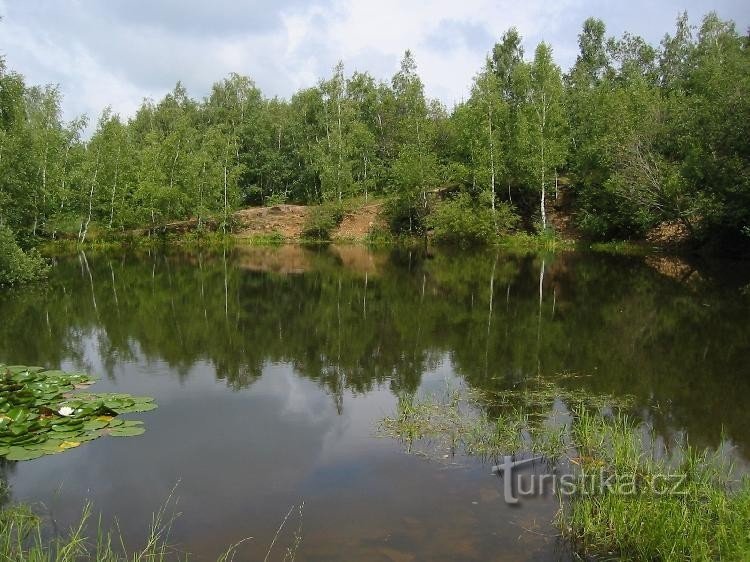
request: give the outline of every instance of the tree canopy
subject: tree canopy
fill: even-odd
[[[89,138],[84,138],[88,117],[64,121],[59,87],[30,85],[0,59],[0,226],[8,227],[23,248],[39,237],[74,236],[83,241],[94,231],[120,231],[189,218],[228,229],[232,211],[243,205],[336,202],[352,197],[387,196],[391,228],[416,235],[436,227],[434,192],[446,191],[461,200],[453,209],[491,222],[490,236],[518,223],[529,229],[549,229],[546,199],[562,178],[574,201],[571,211],[583,233],[598,239],[640,237],[660,222],[678,223],[698,242],[726,242],[747,246],[750,241],[750,39],[736,31],[734,23],[709,13],[696,28],[682,13],[673,31],[657,47],[636,36],[608,37],[604,21],[586,19],[579,36],[580,54],[566,75],[555,62],[552,46],[543,43],[526,59],[518,31],[513,27],[501,35],[476,74],[469,98],[450,109],[427,97],[414,54],[407,50],[391,81],[380,81],[364,71],[351,73],[339,62],[328,77],[286,99],[266,98],[250,78],[233,74],[215,84],[204,99],[193,99],[180,82],[161,100],[145,100],[135,114],[127,119],[104,107]],[[506,220],[509,212],[522,222]]]

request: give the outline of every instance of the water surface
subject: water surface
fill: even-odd
[[[556,560],[567,556],[550,523],[558,505],[554,498],[534,498],[515,508],[502,504],[501,484],[486,464],[466,458],[437,462],[404,453],[400,444],[375,436],[377,420],[394,411],[399,393],[440,392],[449,384],[488,389],[513,388],[536,376],[593,392],[635,396],[633,413],[651,422],[662,436],[687,434],[693,444],[716,447],[724,434],[734,446],[740,465],[750,459],[750,320],[750,276],[743,263],[695,264],[664,258],[619,257],[573,253],[550,256],[517,256],[492,251],[476,253],[371,251],[353,246],[310,250],[289,246],[278,248],[243,248],[224,253],[159,253],[110,256],[85,254],[59,260],[48,285],[0,293],[0,362],[81,369],[101,378],[92,390],[154,395],[161,408],[137,417],[146,421],[147,433],[139,438],[98,440],[61,455],[1,466],[15,501],[42,502],[53,523],[63,530],[77,518],[84,502],[91,500],[107,521],[117,518],[126,540],[137,545],[152,515],[174,488],[180,514],[171,539],[200,560],[211,560],[225,547],[248,536],[239,560],[263,559],[280,522],[292,506],[297,506],[281,533],[273,559],[280,559],[299,528],[303,537],[297,560]]]

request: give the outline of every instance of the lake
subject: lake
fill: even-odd
[[[312,248],[285,246],[278,248],[241,247],[221,252],[86,254],[58,259],[47,285],[0,293],[0,362],[82,370],[100,379],[91,391],[115,391],[154,396],[160,408],[132,417],[146,421],[147,434],[129,439],[102,438],[60,455],[0,466],[12,500],[38,504],[54,527],[63,530],[76,521],[86,500],[110,522],[116,518],[125,540],[135,546],[146,534],[151,517],[174,491],[170,511],[179,512],[170,539],[199,560],[213,560],[226,547],[247,537],[236,560],[262,560],[287,514],[270,559],[281,560],[298,533],[302,538],[297,560],[558,560],[568,556],[551,522],[559,503],[553,496],[533,497],[514,507],[502,502],[502,485],[487,463],[464,457],[436,460],[406,453],[402,444],[377,435],[378,420],[395,411],[399,395],[439,393],[452,386],[498,390],[515,388],[535,377],[595,393],[633,396],[632,414],[651,423],[660,436],[686,435],[693,445],[717,447],[723,435],[734,448],[732,455],[742,469],[750,459],[750,269],[742,262],[696,263],[661,256],[633,257],[576,252],[542,256],[486,252],[376,251],[354,246]]]

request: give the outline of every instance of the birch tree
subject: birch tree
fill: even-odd
[[[482,153],[479,161],[481,165],[480,181],[485,187],[495,225],[497,232],[496,209],[497,194],[496,189],[497,178],[504,174],[501,150],[502,145],[501,134],[507,115],[507,106],[502,97],[500,81],[494,71],[490,60],[488,60],[483,71],[475,78],[472,96],[472,101],[477,117],[479,144],[482,148]]]
[[[565,163],[568,141],[566,134],[566,123],[563,102],[563,86],[560,68],[553,62],[551,49],[546,43],[542,43],[536,48],[534,60],[528,68],[528,85],[524,105],[525,137],[527,145],[526,168],[530,178],[536,185],[540,193],[539,204],[542,232],[547,229],[546,195],[548,181],[555,176],[556,170]]]

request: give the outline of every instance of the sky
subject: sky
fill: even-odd
[[[695,24],[711,9],[723,18],[734,20],[742,33],[750,27],[750,3],[746,0],[630,0],[624,3],[605,0],[558,0],[551,2],[536,0],[435,0],[420,2],[393,0],[0,0],[0,54],[5,56],[7,66],[24,74],[30,84],[59,84],[64,97],[63,108],[66,120],[85,113],[93,123],[106,105],[124,117],[132,116],[144,98],[159,99],[181,80],[193,97],[200,98],[208,93],[212,84],[232,72],[250,76],[266,95],[288,97],[300,88],[312,86],[342,59],[347,72],[367,70],[377,78],[387,80],[396,72],[405,49],[412,49],[428,95],[439,99],[449,107],[467,96],[473,78],[495,41],[512,25],[522,33],[527,57],[541,40],[552,44],[557,62],[564,70],[574,62],[577,51],[577,35],[586,16],[603,18],[609,35],[619,36],[626,30],[657,45],[666,32],[672,32],[677,14],[686,10]]]

